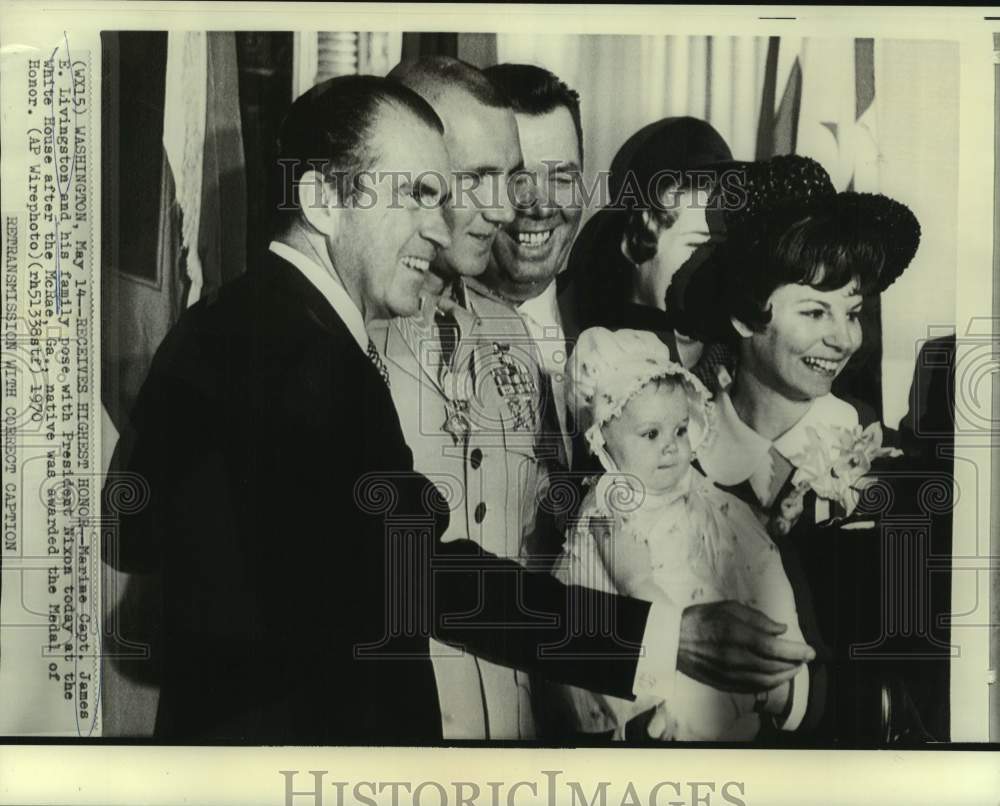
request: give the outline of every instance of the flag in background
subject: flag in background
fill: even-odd
[[[110,77],[109,122],[119,133],[120,147],[106,149],[105,164],[112,165],[113,179],[107,183],[109,221],[113,221],[104,267],[106,323],[102,335],[108,365],[102,375],[105,406],[120,431],[158,346],[186,306],[244,270],[247,234],[247,198],[235,38],[232,32],[138,32],[105,37],[109,51],[117,55],[117,74]]]
[[[163,144],[167,159],[166,167],[172,175],[175,191],[175,200],[181,215],[180,248],[185,258],[188,287],[185,304],[189,305],[200,297],[202,282],[202,269],[197,247],[200,219],[207,94],[207,34],[201,31],[168,33],[164,109]]]
[[[799,60],[802,66],[801,98],[795,152],[816,159],[826,168],[837,190],[877,191],[878,187],[878,145],[874,85],[873,40],[869,39],[803,39]]]
[[[235,37],[229,32],[172,32],[168,35],[163,142],[176,190],[176,198],[181,214],[181,246],[188,284],[187,306],[206,294],[244,271],[246,240],[246,188]]]
[[[236,41],[233,32],[131,32],[106,34],[103,41],[110,66],[105,83],[106,125],[104,164],[112,167],[104,199],[109,221],[102,279],[102,444],[105,467],[160,343],[186,307],[244,271],[247,235],[247,199]],[[105,635],[101,695],[106,706],[104,728],[112,736],[150,735],[158,698],[149,660],[128,655],[116,632]],[[155,575],[126,575],[109,571],[105,581],[115,580],[105,593],[106,620],[121,625],[123,638],[157,643],[145,624],[132,624],[130,615],[149,611],[158,593]]]
[[[246,265],[247,225],[247,177],[242,128],[238,61],[235,36],[231,33],[208,32],[206,44],[207,56],[206,62],[205,125],[202,162],[202,187],[199,227],[198,253],[202,272],[202,295],[208,294],[244,272]]]
[[[874,191],[878,189],[878,166],[879,158],[874,79],[874,39],[829,39],[772,37],[769,44],[758,139],[757,158],[764,159],[783,154],[799,154],[814,158],[825,167],[838,190]]]
[[[795,153],[802,79],[800,56],[803,39],[770,37],[765,66],[765,74],[758,128],[756,160],[765,160],[775,156]]]
[[[814,158],[826,169],[837,191],[879,192],[879,150],[874,72],[874,43],[873,39],[772,38],[769,43],[758,138],[757,159],[764,159],[783,154],[798,154]],[[866,299],[862,314],[863,344],[834,384],[834,393],[858,406],[863,420],[882,418],[882,330],[880,298]]]

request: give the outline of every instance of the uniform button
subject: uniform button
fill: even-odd
[[[476,507],[474,513],[474,518],[476,523],[479,524],[484,520],[486,513],[487,508],[485,502],[480,502]]]
[[[475,448],[470,454],[470,458],[469,459],[472,469],[475,470],[479,468],[481,464],[483,456],[482,452],[479,448]]]

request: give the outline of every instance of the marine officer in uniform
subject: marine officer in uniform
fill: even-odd
[[[411,318],[377,322],[368,331],[386,360],[391,390],[406,440],[413,452],[415,468],[436,482],[451,506],[450,527],[443,540],[467,536],[491,553],[521,560],[524,540],[535,528],[539,466],[534,447],[541,420],[539,355],[526,327],[505,302],[479,297],[471,304],[462,279],[484,272],[497,231],[514,219],[509,182],[522,163],[515,118],[506,100],[476,68],[454,59],[435,57],[395,67],[390,76],[419,93],[430,103],[444,123],[452,177],[452,198],[444,213],[451,232],[451,246],[439,251],[426,286],[422,314]],[[529,739],[535,736],[527,675],[431,640],[431,651],[440,701],[444,739]]]

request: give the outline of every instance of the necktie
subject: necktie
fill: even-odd
[[[442,363],[444,367],[451,367],[452,360],[459,337],[459,327],[456,318],[451,312],[440,311],[434,316],[439,329],[442,357]]]
[[[375,366],[387,387],[390,387],[389,377],[387,368],[380,355],[373,341],[369,339],[367,347],[367,356]]]

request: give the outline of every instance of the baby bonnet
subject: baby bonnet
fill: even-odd
[[[604,446],[605,442],[601,429],[603,425],[620,414],[628,401],[653,379],[664,377],[676,377],[687,395],[689,407],[689,433],[692,450],[703,444],[710,431],[711,411],[710,393],[697,377],[672,360],[667,346],[652,332],[624,329],[613,331],[599,327],[586,329],[579,337],[570,364],[568,378],[568,399],[591,451],[600,458],[606,470],[612,471]]]

